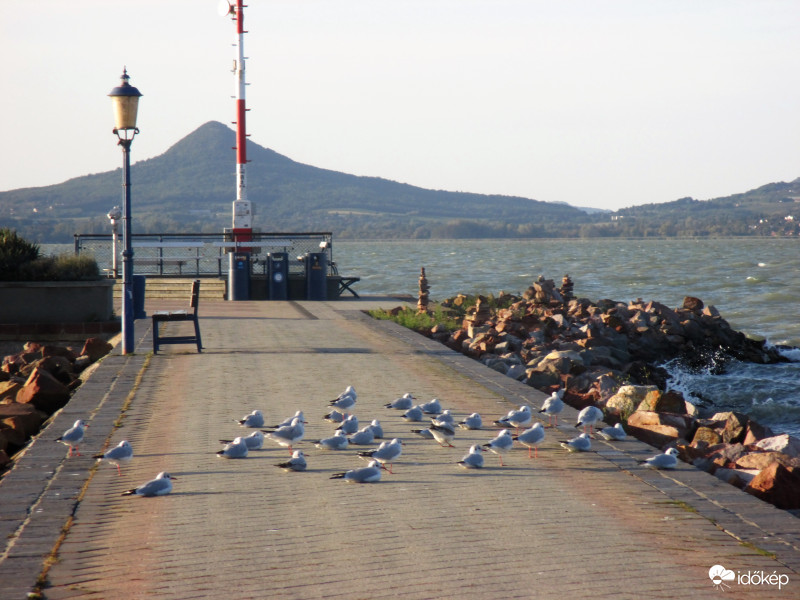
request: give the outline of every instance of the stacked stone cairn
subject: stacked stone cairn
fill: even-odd
[[[97,338],[88,338],[81,349],[64,346],[26,342],[21,352],[3,357],[0,369],[0,470],[7,468],[11,461],[11,456],[23,448],[34,435],[38,433],[44,422],[57,411],[66,405],[75,389],[79,387],[88,368],[111,350],[112,346],[104,340]]]
[[[705,414],[675,391],[667,391],[668,374],[660,365],[675,358],[690,367],[724,369],[726,361],[733,359],[761,364],[786,362],[777,350],[732,329],[713,306],[707,306],[698,298],[688,297],[675,310],[657,302],[638,299],[627,303],[606,299],[595,302],[572,296],[572,281],[566,275],[559,290],[552,281],[541,276],[519,297],[501,292],[490,308],[488,299],[479,296],[477,305],[464,314],[462,327],[452,332],[435,327],[430,336],[498,371],[547,393],[566,387],[565,400],[578,410],[591,404],[604,409],[606,423],[624,422],[628,433],[662,450],[670,446],[679,448],[681,458],[778,507],[793,510],[800,509],[800,440],[788,435],[778,435],[736,411]],[[464,295],[441,303],[457,313],[465,303]]]

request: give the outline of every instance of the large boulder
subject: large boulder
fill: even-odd
[[[17,394],[17,402],[24,404],[29,403],[39,410],[49,415],[61,408],[68,402],[70,395],[69,389],[46,371],[36,368],[31,374],[23,387]]]
[[[655,447],[662,448],[678,439],[686,439],[691,431],[693,423],[689,417],[667,413],[660,413],[649,411],[636,411],[629,416],[627,423],[627,430],[629,434]]]
[[[742,442],[745,436],[747,425],[749,420],[747,416],[740,413],[729,411],[714,414],[710,419],[720,424],[718,426],[723,443],[735,443]]]
[[[625,420],[629,418],[650,393],[658,392],[657,386],[644,386],[626,385],[620,387],[615,394],[608,399],[606,403],[606,412],[621,420]]]
[[[757,441],[755,446],[763,450],[780,452],[793,457],[800,457],[800,440],[787,434],[775,436]]]
[[[110,352],[113,347],[110,343],[100,338],[88,338],[85,342],[80,354],[81,355],[90,356],[91,362],[95,362]]]
[[[759,498],[774,505],[778,508],[788,510],[800,509],[800,470],[793,467],[787,467],[776,461],[760,471],[744,490]]]
[[[21,432],[26,439],[31,437],[38,432],[42,423],[46,417],[31,404],[12,403],[8,404],[0,405],[0,421],[6,426]]]

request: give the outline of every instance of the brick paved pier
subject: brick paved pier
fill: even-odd
[[[558,431],[549,430],[536,460],[529,460],[526,448],[516,446],[503,460],[487,452],[485,469],[467,472],[455,465],[472,443],[488,443],[497,429],[488,424],[524,402],[539,408],[545,395],[392,323],[371,320],[361,310],[399,305],[398,299],[372,299],[331,302],[202,302],[200,310],[204,352],[198,355],[192,346],[169,346],[152,357],[150,319],[136,321],[137,353],[124,357],[113,351],[0,483],[0,599],[24,599],[46,570],[43,597],[51,599],[184,598],[406,599],[607,598],[800,598],[800,520],[685,464],[672,472],[655,472],[637,465],[655,450],[637,441],[593,442],[593,453],[570,455],[557,442],[573,435],[575,411],[566,408]],[[387,438],[400,437],[405,443],[402,457],[377,485],[351,485],[329,477],[335,472],[364,465],[352,449],[340,452],[318,451],[310,441],[331,435],[335,427],[323,419],[328,401],[351,384],[359,396],[354,412],[363,424],[379,418]],[[272,465],[288,458],[288,450],[270,442],[244,460],[218,459],[219,439],[249,434],[234,421],[259,408],[271,425],[301,409],[308,420],[305,440],[296,446],[307,453],[309,468],[306,473],[286,473]],[[453,450],[409,433],[414,426],[383,405],[410,390],[423,401],[437,397],[460,418],[476,410],[484,416],[485,430],[457,433]],[[728,583],[724,593],[715,588],[707,572],[715,564],[741,575],[756,572],[787,577],[787,585]],[[161,498],[122,497],[121,492],[146,481],[162,470],[177,477],[173,493]],[[89,457],[125,438],[133,445],[135,457],[121,472]],[[80,457],[67,458],[66,447],[52,442],[79,417],[90,421]],[[148,301],[147,311],[173,306],[167,301]]]

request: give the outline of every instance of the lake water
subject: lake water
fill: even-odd
[[[355,288],[360,294],[417,294],[420,268],[425,266],[432,300],[440,300],[461,293],[473,294],[522,293],[540,274],[559,283],[566,273],[573,279],[575,295],[595,301],[606,298],[625,302],[636,299],[654,300],[673,308],[681,306],[685,296],[694,296],[717,308],[734,329],[765,338],[774,345],[800,346],[800,239],[744,238],[738,239],[534,240],[334,241],[333,255],[341,274],[361,277]],[[688,399],[709,398],[719,410],[739,410],[778,431],[800,436],[800,394],[796,391],[800,376],[800,350],[791,350],[784,353],[797,362],[775,365],[732,364],[725,374],[689,373],[673,365],[673,387],[682,390]],[[42,246],[43,252],[71,251],[71,245]]]
[[[334,257],[342,274],[361,276],[356,288],[362,294],[402,293],[417,296],[420,267],[425,267],[432,299],[443,299],[461,293],[523,292],[539,274],[559,282],[568,273],[574,283],[574,295],[595,301],[605,298],[627,302],[639,298],[658,301],[672,308],[681,306],[685,296],[694,296],[717,308],[734,329],[766,338],[771,344],[800,346],[800,239],[741,239],[535,240],[471,240],[334,242]],[[777,365],[757,365],[734,363],[725,374],[691,373],[672,366],[673,386],[690,398],[712,398],[715,408],[745,412],[778,432],[785,432],[800,436],[800,362]],[[800,350],[785,351],[788,358],[800,361]]]

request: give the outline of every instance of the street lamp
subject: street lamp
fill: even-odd
[[[139,131],[136,124],[139,97],[143,95],[137,89],[129,84],[129,77],[124,67],[120,85],[109,92],[114,107],[115,125],[113,133],[117,135],[123,154],[123,244],[123,265],[122,324],[122,355],[134,352],[133,274],[133,254],[131,236],[130,166],[130,147],[134,137]]]

